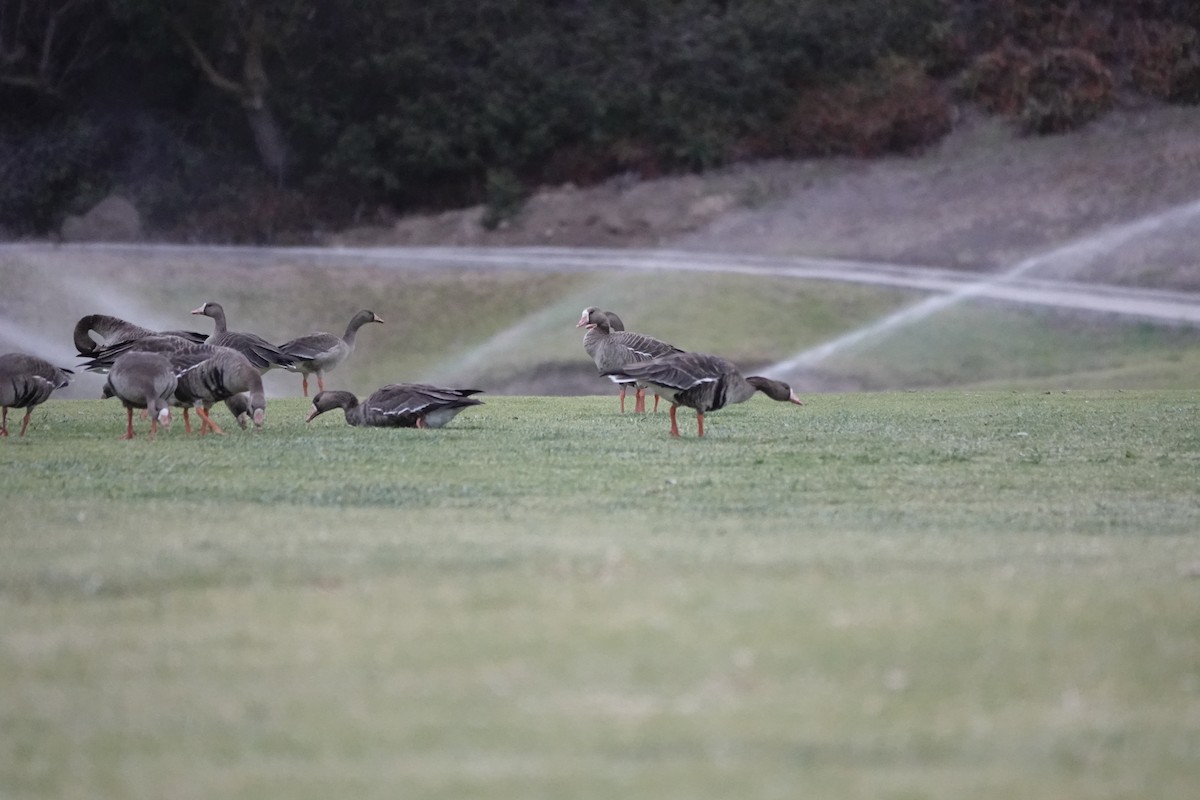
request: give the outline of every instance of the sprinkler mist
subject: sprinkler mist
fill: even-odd
[[[1194,201],[1131,222],[1110,227],[1055,248],[1026,258],[1003,272],[945,294],[932,296],[861,327],[769,366],[763,372],[768,376],[785,379],[794,378],[799,372],[817,365],[833,356],[876,339],[883,334],[919,322],[981,294],[993,287],[1019,278],[1040,268],[1059,263],[1083,262],[1107,252],[1167,225],[1185,221],[1200,215],[1200,201]]]

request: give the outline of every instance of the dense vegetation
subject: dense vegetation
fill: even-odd
[[[79,213],[113,190],[131,198],[160,237],[239,241],[294,240],[305,231],[412,209],[488,201],[497,220],[537,183],[585,183],[628,172],[646,176],[762,157],[909,152],[935,141],[952,126],[955,104],[968,102],[1012,118],[1030,134],[1068,130],[1105,111],[1119,92],[1133,91],[1181,104],[1200,102],[1200,6],[1191,0],[846,0],[640,0],[445,0],[441,2],[242,0],[7,0],[0,7],[0,102],[8,111],[0,125],[0,232],[11,236],[53,233],[67,213]]]

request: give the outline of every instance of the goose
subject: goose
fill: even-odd
[[[639,333],[613,329],[611,320],[616,315],[593,306],[584,309],[576,326],[588,328],[583,341],[584,349],[593,360],[599,372],[604,376],[619,371],[624,365],[684,351],[676,347],[649,336]],[[635,384],[635,413],[645,413],[645,384],[640,382],[630,382]],[[627,384],[613,380],[620,385],[620,410],[624,413]],[[657,411],[657,395],[654,406]]]
[[[698,436],[704,437],[704,413],[718,410],[728,405],[746,401],[759,390],[775,401],[784,401],[799,405],[804,405],[788,384],[759,376],[744,377],[733,363],[721,357],[709,354],[683,352],[646,361],[627,364],[624,368],[606,373],[613,379],[623,383],[644,382],[673,403],[670,410],[671,434],[674,438],[680,435],[676,419],[676,409],[680,404],[696,409]]]
[[[224,401],[242,428],[246,427],[246,419],[252,419],[255,429],[261,429],[264,423],[266,404],[262,374],[244,354],[232,348],[220,346],[199,346],[177,350],[170,359],[178,382],[172,400],[186,410],[192,408],[202,420],[200,431],[201,435],[209,431],[219,434],[225,433],[211,418],[208,411],[216,402]]]
[[[276,367],[290,367],[294,360],[277,347],[261,337],[252,333],[228,331],[224,308],[217,302],[206,302],[205,304],[191,311],[192,314],[208,316],[215,320],[215,332],[204,341],[208,344],[229,347],[239,351],[248,358],[252,365],[262,373]]]
[[[109,345],[138,339],[149,336],[164,335],[178,337],[193,342],[203,342],[207,338],[205,334],[187,330],[154,331],[117,317],[103,314],[93,314],[82,317],[76,324],[73,333],[73,339],[80,357],[87,357]],[[91,337],[90,333],[97,333],[104,342],[99,343]]]
[[[361,403],[355,395],[346,391],[323,391],[314,396],[306,422],[310,422],[322,413],[339,407],[343,409],[347,423],[353,426],[441,428],[465,408],[483,403],[469,395],[480,393],[479,389],[460,389],[444,388],[423,384],[402,384],[387,385],[377,390]]]
[[[8,353],[0,356],[0,437],[8,437],[7,416],[9,408],[26,408],[19,436],[24,437],[33,409],[46,401],[54,390],[67,386],[74,371],[58,367],[38,357],[22,353]]]
[[[89,371],[102,373],[109,371],[116,359],[125,353],[135,351],[156,353],[168,359],[178,375],[185,369],[196,367],[209,358],[221,356],[221,370],[232,371],[234,365],[243,363],[254,370],[246,357],[232,348],[193,342],[174,336],[151,335],[100,348],[80,366]],[[253,380],[244,377],[227,379],[228,383],[243,385],[247,388],[231,394],[207,390],[198,382],[203,371],[182,381],[182,387],[178,388],[172,404],[183,409],[185,431],[190,434],[192,430],[189,411],[196,406],[196,395],[200,395],[200,406],[197,413],[203,408],[201,434],[212,428],[219,429],[206,414],[216,400],[223,400],[241,428],[245,429],[248,420],[252,418],[256,407],[265,408],[265,399],[257,407],[248,393],[255,384]],[[205,368],[211,382],[213,365]]]
[[[324,391],[323,374],[341,364],[354,350],[357,333],[363,325],[371,323],[383,323],[383,319],[370,310],[361,310],[352,317],[342,337],[323,332],[318,332],[299,337],[280,345],[279,349],[294,360],[288,370],[301,373],[303,397],[308,397],[308,374],[316,374],[318,391]]]
[[[165,427],[170,425],[170,409],[168,401],[176,390],[177,381],[171,362],[162,354],[140,351],[129,351],[117,357],[109,370],[102,397],[118,397],[127,411],[127,431],[120,439],[134,439],[133,408],[144,408],[149,412],[151,424],[150,439],[154,438],[160,423]]]

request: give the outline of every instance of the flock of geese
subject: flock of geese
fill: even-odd
[[[350,392],[325,389],[324,375],[350,357],[362,326],[384,321],[369,309],[354,314],[342,336],[316,331],[276,346],[254,333],[230,331],[222,305],[210,301],[190,313],[214,319],[212,335],[184,330],[155,331],[116,317],[96,313],[79,319],[72,334],[84,370],[108,376],[101,396],[119,398],[126,412],[125,440],[134,438],[133,411],[141,408],[150,421],[149,437],[171,423],[171,408],[182,409],[185,429],[192,433],[191,410],[200,419],[200,434],[224,432],[208,413],[215,404],[224,402],[241,428],[263,426],[266,404],[262,375],[278,367],[302,375],[302,395],[309,396],[309,375],[315,375],[318,389],[305,422],[339,407],[351,426],[440,428],[464,409],[483,402],[473,396],[483,390],[449,388],[416,383],[395,383],[380,388],[362,401]],[[635,389],[635,412],[645,413],[645,392],[670,402],[671,436],[680,437],[675,411],[681,404],[696,410],[698,436],[704,436],[704,414],[748,399],[759,391],[777,401],[804,405],[788,384],[758,376],[745,377],[731,361],[709,354],[685,351],[647,335],[626,330],[617,314],[591,307],[584,309],[576,327],[587,329],[582,344],[600,372],[619,386],[620,411],[624,413],[627,388]],[[33,409],[70,382],[73,371],[27,353],[0,354],[0,436],[8,436],[8,408],[26,409],[19,435],[24,437]]]

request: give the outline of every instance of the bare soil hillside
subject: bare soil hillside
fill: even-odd
[[[987,271],[998,270],[1021,259],[1099,230],[1200,200],[1200,108],[1129,104],[1079,131],[1050,137],[1022,137],[1004,120],[966,115],[943,142],[920,156],[869,160],[831,159],[744,164],[711,173],[641,181],[630,175],[588,189],[562,185],[537,192],[517,215],[490,232],[481,225],[482,207],[401,219],[392,225],[356,228],[329,238],[332,245],[427,245],[664,246],[737,252],[826,256]],[[1041,276],[1200,291],[1200,219],[1187,219],[1087,262],[1058,264]]]

